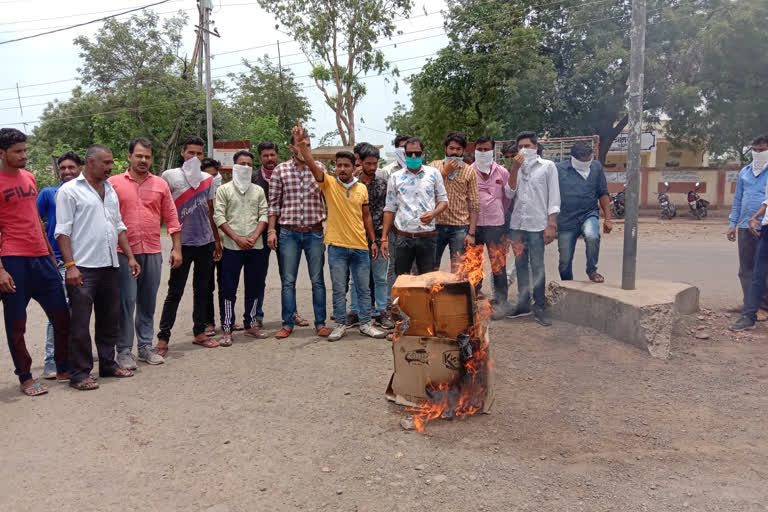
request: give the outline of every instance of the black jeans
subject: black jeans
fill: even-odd
[[[502,305],[507,301],[508,295],[508,286],[506,270],[506,261],[507,251],[506,247],[508,230],[505,225],[500,226],[477,226],[476,239],[476,245],[484,245],[489,253],[493,274],[493,291],[495,300],[498,305]],[[478,286],[478,291],[481,284],[481,282]]]
[[[755,266],[755,258],[759,241],[759,237],[754,236],[749,229],[743,228],[739,228],[737,241],[738,245],[739,263],[739,272],[738,274],[743,292],[744,301],[746,304],[752,281],[753,270]],[[768,310],[768,282],[766,282],[766,286],[763,291],[760,303],[760,308]]]
[[[418,275],[430,272],[434,270],[437,241],[437,237],[412,238],[394,233],[395,263],[395,275],[410,274],[413,263],[415,262]]]
[[[114,359],[116,345],[119,341],[121,314],[119,269],[115,267],[89,268],[78,267],[82,275],[83,284],[79,287],[66,286],[71,307],[69,357],[69,371],[70,381],[74,383],[80,382],[88,378],[93,368],[92,343],[90,332],[91,313],[95,311],[95,340],[99,361],[99,375],[104,376],[111,376],[118,367]]]
[[[208,290],[211,274],[213,270],[213,255],[215,247],[214,243],[201,246],[182,246],[182,264],[177,268],[171,270],[168,285],[168,292],[163,307],[158,335],[158,339],[168,342],[176,319],[178,307],[184,291],[191,266],[194,262],[193,281],[193,333],[196,337],[205,331],[206,316],[208,311]]]

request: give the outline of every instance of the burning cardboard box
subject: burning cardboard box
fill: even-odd
[[[473,280],[458,274],[434,272],[419,276],[401,275],[393,286],[393,295],[403,315],[403,320],[398,323],[393,344],[394,372],[387,389],[387,398],[399,404],[409,406],[408,412],[413,414],[415,429],[422,430],[425,422],[438,417],[448,418],[465,416],[480,412],[489,413],[494,400],[492,361],[489,352],[488,322],[491,309],[487,301],[477,301]]]

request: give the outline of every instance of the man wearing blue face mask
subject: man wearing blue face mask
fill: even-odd
[[[578,238],[583,235],[586,248],[586,273],[590,280],[597,283],[604,283],[604,277],[597,272],[597,267],[600,245],[600,233],[598,204],[604,215],[603,231],[607,234],[612,230],[610,203],[605,174],[601,163],[592,159],[592,150],[586,143],[578,142],[571,147],[571,158],[558,163],[557,167],[561,200],[560,213],[557,218],[558,228],[559,272],[562,280],[573,280],[572,262]]]
[[[419,138],[415,137],[408,140],[405,147],[406,169],[399,171],[392,175],[388,182],[386,205],[384,209],[384,220],[381,244],[381,253],[387,258],[391,251],[394,255],[396,275],[408,274],[415,260],[418,274],[433,271],[436,248],[437,234],[435,230],[435,218],[448,207],[448,199],[441,173],[433,167],[422,165],[424,142]],[[387,238],[391,230],[394,234],[393,246],[390,250]]]
[[[446,245],[449,249],[451,264],[451,271],[454,272],[466,245],[474,245],[479,207],[477,176],[473,169],[463,163],[463,155],[467,145],[467,139],[463,133],[456,131],[450,131],[444,140],[446,159],[433,161],[429,165],[441,172],[448,197],[449,205],[447,209],[437,217],[437,231],[438,235],[435,259],[435,270],[439,268]]]
[[[376,171],[376,178],[382,177],[387,182],[390,176],[396,172],[405,168],[405,145],[410,136],[402,134],[396,136],[393,142],[394,143],[396,158],[393,162]],[[391,309],[392,301],[391,290],[396,277],[394,259],[394,254],[388,259],[387,280],[387,309]],[[394,245],[394,234],[390,232],[390,236],[388,243]]]

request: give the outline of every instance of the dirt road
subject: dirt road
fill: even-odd
[[[0,359],[0,427],[3,464],[0,468],[0,510],[35,511],[175,510],[229,512],[274,510],[379,511],[443,510],[620,511],[768,511],[768,448],[765,398],[768,394],[768,325],[749,337],[714,336],[708,340],[695,340],[688,330],[696,323],[724,323],[718,312],[686,320],[678,330],[671,360],[664,362],[586,329],[558,322],[548,330],[524,319],[495,322],[491,331],[496,368],[497,397],[493,413],[461,421],[429,423],[424,434],[403,431],[398,424],[403,411],[387,402],[383,394],[391,372],[391,344],[350,335],[334,345],[314,337],[309,329],[301,329],[286,341],[236,339],[232,348],[203,349],[191,345],[191,296],[186,296],[179,316],[184,322],[175,331],[167,363],[158,367],[141,366],[135,378],[119,381],[102,379],[102,389],[84,394],[55,383],[49,395],[31,400],[19,394],[7,351]],[[641,225],[640,276],[686,279],[702,287],[702,302],[714,310],[739,299],[734,247],[724,240],[722,224],[707,224],[718,236],[701,235],[699,226],[675,228],[675,237],[652,234],[659,228]],[[621,234],[605,238],[600,268],[610,279],[618,279]],[[41,365],[44,327],[39,309],[32,305],[29,332],[37,372]],[[279,280],[270,272],[266,326],[274,331],[279,325]],[[308,282],[300,279],[301,312],[311,318]],[[553,246],[548,252],[550,278],[557,253]]]

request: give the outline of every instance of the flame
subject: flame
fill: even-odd
[[[511,240],[508,240],[507,242],[511,249],[514,256],[517,258],[521,257],[525,249],[525,245],[523,242]]]
[[[505,238],[500,244],[492,243],[489,246],[489,258],[493,274],[498,274],[506,264],[508,253],[507,248],[509,244]]]
[[[456,265],[456,269],[455,274],[461,279],[468,280],[474,286],[482,282],[485,276],[483,272],[483,245],[472,245],[466,247],[464,252],[460,257]]]
[[[439,292],[445,288],[440,282],[435,282],[432,286],[430,290],[430,295],[433,296],[439,293]]]

